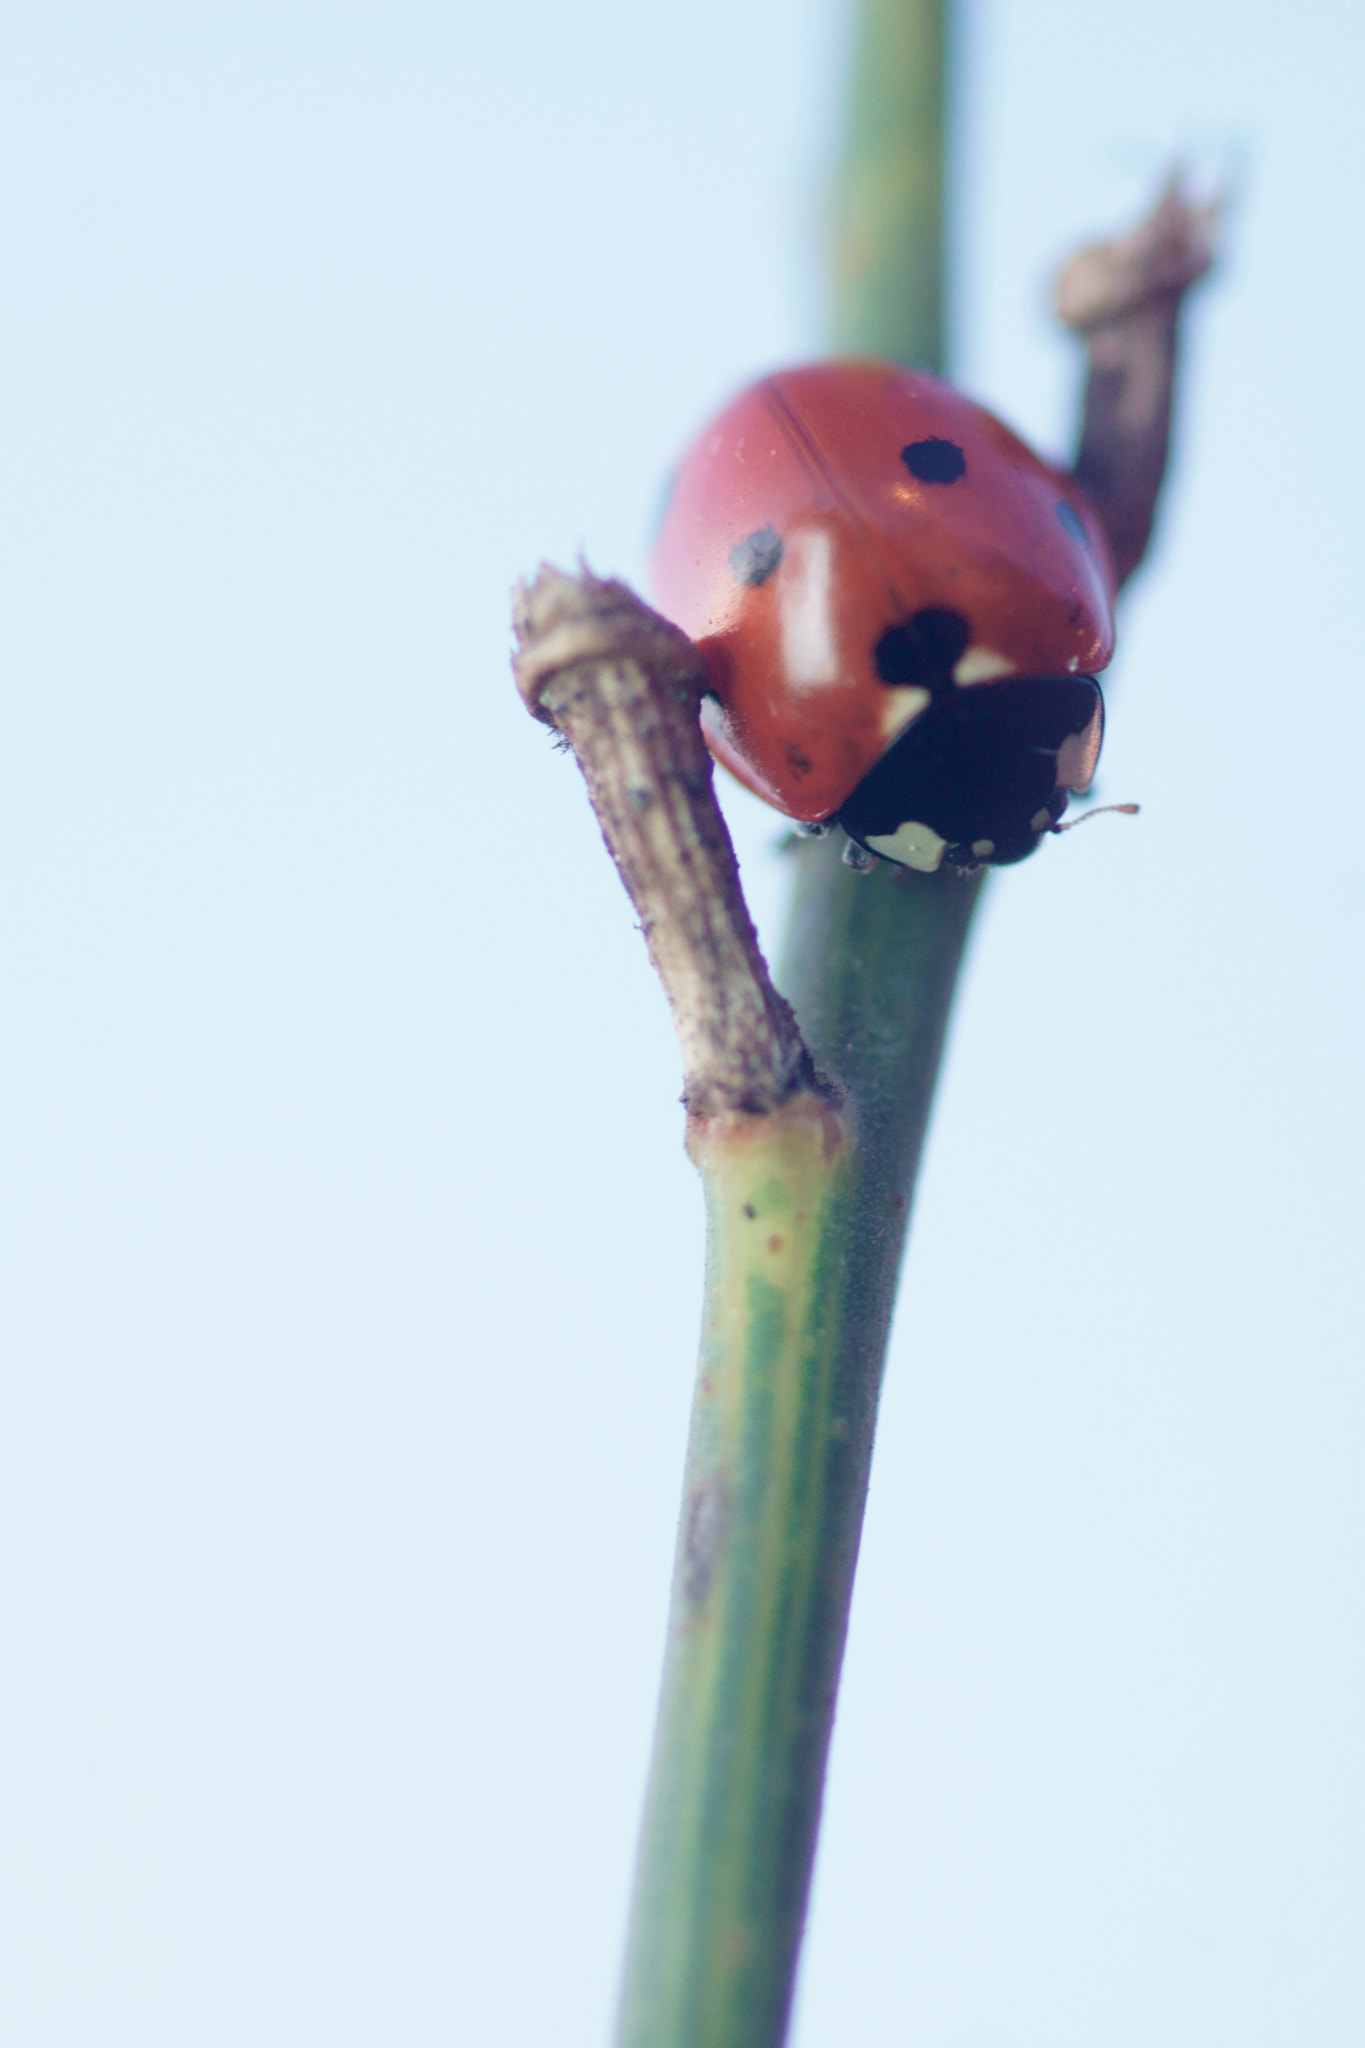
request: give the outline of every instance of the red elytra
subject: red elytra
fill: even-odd
[[[739,780],[794,820],[817,822],[832,816],[929,701],[927,691],[887,679],[877,660],[884,635],[925,613],[966,622],[966,644],[950,670],[954,688],[1008,678],[1093,676],[1112,659],[1114,576],[1105,536],[1075,481],[1047,465],[997,419],[931,375],[885,361],[824,362],[769,376],[740,395],[700,435],[679,466],[654,551],[654,585],[659,607],[696,641],[705,655],[715,699],[703,721],[712,751]]]

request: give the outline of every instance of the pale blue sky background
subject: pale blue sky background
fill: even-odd
[[[0,6],[0,1339],[7,1387],[1,1445],[0,2036],[8,2048],[595,2047],[607,2028],[655,1686],[698,1310],[701,1204],[683,1149],[669,1022],[573,771],[519,710],[506,673],[506,586],[544,554],[638,577],[660,477],[710,407],[761,369],[820,348],[815,225],[844,58],[845,11],[827,1],[505,3]],[[1224,271],[1192,317],[1179,460],[1157,555],[1125,610],[1103,783],[1144,817],[1095,825],[994,884],[963,990],[893,1346],[797,2028],[799,2048],[1356,2048],[1365,2034],[1365,1651],[1361,1256],[1361,638],[1365,12],[1354,6],[974,0],[959,77],[957,371],[969,388],[1056,452],[1073,421],[1076,363],[1046,319],[1045,278],[1075,241],[1135,217],[1173,150],[1241,182]],[[730,810],[765,931],[781,917],[776,821],[738,796]]]

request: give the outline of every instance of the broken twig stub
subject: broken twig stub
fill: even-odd
[[[690,640],[620,582],[543,566],[532,584],[519,586],[514,597],[514,672],[528,710],[562,734],[578,761],[608,848],[631,898],[673,1012],[684,1060],[684,1101],[692,1117],[765,1113],[817,1084],[814,1069],[790,1008],[772,984],[741,889],[733,847],[715,796],[712,763],[700,730],[698,705],[707,680],[703,659]]]
[[[1168,457],[1179,318],[1185,294],[1212,266],[1219,206],[1193,204],[1174,177],[1153,213],[1128,235],[1081,251],[1066,264],[1056,283],[1056,310],[1061,321],[1080,335],[1088,358],[1080,444],[1073,470],[1104,524],[1121,585],[1146,555]]]

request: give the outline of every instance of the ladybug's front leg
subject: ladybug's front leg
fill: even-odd
[[[1060,320],[1081,335],[1088,356],[1080,443],[1073,470],[1105,527],[1120,585],[1135,571],[1147,551],[1167,462],[1180,311],[1186,291],[1211,268],[1218,205],[1193,205],[1173,179],[1153,214],[1128,236],[1081,251],[1063,268],[1055,291]]]

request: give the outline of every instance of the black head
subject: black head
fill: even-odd
[[[1073,790],[1088,787],[1099,752],[1104,702],[1093,678],[1056,676],[1009,679],[941,690],[852,793],[838,815],[847,834],[870,851],[912,867],[931,870],[945,860],[959,867],[1010,864],[1026,857],[1061,818]]]

